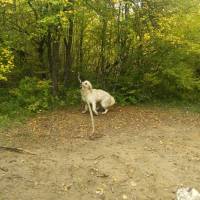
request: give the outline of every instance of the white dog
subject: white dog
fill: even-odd
[[[115,100],[113,96],[112,96],[107,92],[103,90],[99,89],[94,89],[92,88],[92,84],[88,81],[86,80],[81,83],[81,93],[82,99],[85,103],[87,102],[92,105],[92,109],[95,114],[98,115],[97,108],[97,103],[99,103],[104,110],[105,111],[101,114],[105,114],[108,112],[108,108],[115,104]],[[88,111],[88,107],[86,103],[85,106],[85,110],[81,113],[84,113]]]

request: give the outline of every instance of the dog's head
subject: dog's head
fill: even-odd
[[[81,84],[81,88],[84,89],[91,90],[92,89],[92,85],[89,81],[85,80],[87,81],[83,81]]]

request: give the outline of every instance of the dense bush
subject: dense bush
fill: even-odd
[[[0,100],[1,102],[1,106],[0,113],[6,113],[6,112],[10,113],[11,110],[15,111],[20,108],[19,107],[27,110],[31,112],[39,112],[43,110],[47,110],[51,108],[56,106],[75,105],[79,104],[81,99],[80,94],[79,88],[73,88],[65,89],[63,86],[59,88],[59,95],[55,97],[52,96],[51,87],[51,82],[47,80],[39,80],[38,78],[34,77],[33,78],[29,77],[25,77],[25,78],[21,80],[18,87],[10,90],[6,90],[4,89],[0,91],[1,96]]]
[[[59,104],[62,105],[68,105],[70,106],[79,105],[81,100],[80,92],[79,88],[72,88],[66,89],[62,87],[61,89],[60,87],[60,99]]]
[[[8,48],[1,45],[1,41],[0,44],[0,81],[4,80],[5,81],[7,80],[6,76],[8,72],[9,73],[14,67],[14,56],[13,56],[11,51]]]
[[[42,80],[35,78],[26,77],[20,81],[19,87],[11,90],[10,93],[16,98],[16,102],[18,102],[20,106],[25,108],[31,111],[35,112],[49,108],[52,102],[52,96],[50,92],[50,81]]]
[[[13,89],[0,89],[0,127],[8,127],[12,120],[16,122],[23,121],[27,116],[31,116],[32,114],[46,110],[49,110],[59,106],[71,106],[75,105],[80,104],[80,93],[79,89],[75,88],[68,89],[64,89],[64,87],[59,88],[59,96],[53,97],[51,93],[51,82],[46,80],[40,80],[34,77],[35,78],[26,77],[20,81],[19,86]]]
[[[200,98],[200,80],[196,73],[198,64],[192,60],[198,58],[195,52],[190,51],[190,53],[187,52],[187,45],[183,44],[180,45],[178,41],[173,41],[173,43],[168,41],[162,40],[155,36],[150,42],[143,47],[142,63],[140,63],[140,69],[131,60],[129,63],[125,63],[124,69],[126,69],[123,73],[118,76],[117,80],[111,76],[108,80],[107,85],[110,85],[110,90],[114,89],[116,97],[119,103],[126,104],[132,104],[144,102],[151,102],[155,100],[170,101],[183,101],[187,102],[194,103],[198,102]]]

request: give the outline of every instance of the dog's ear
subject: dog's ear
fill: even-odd
[[[89,81],[88,83],[88,89],[91,90],[92,90],[92,85]]]

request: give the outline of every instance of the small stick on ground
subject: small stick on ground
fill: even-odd
[[[96,160],[105,158],[105,156],[104,155],[100,155],[94,158],[86,158],[86,160]]]
[[[8,147],[4,147],[0,146],[0,151],[8,151],[12,152],[25,154],[36,155],[36,154],[31,152],[27,150],[25,150],[21,148]]]
[[[0,171],[1,170],[5,172],[8,172],[8,169],[3,167],[0,167]]]

